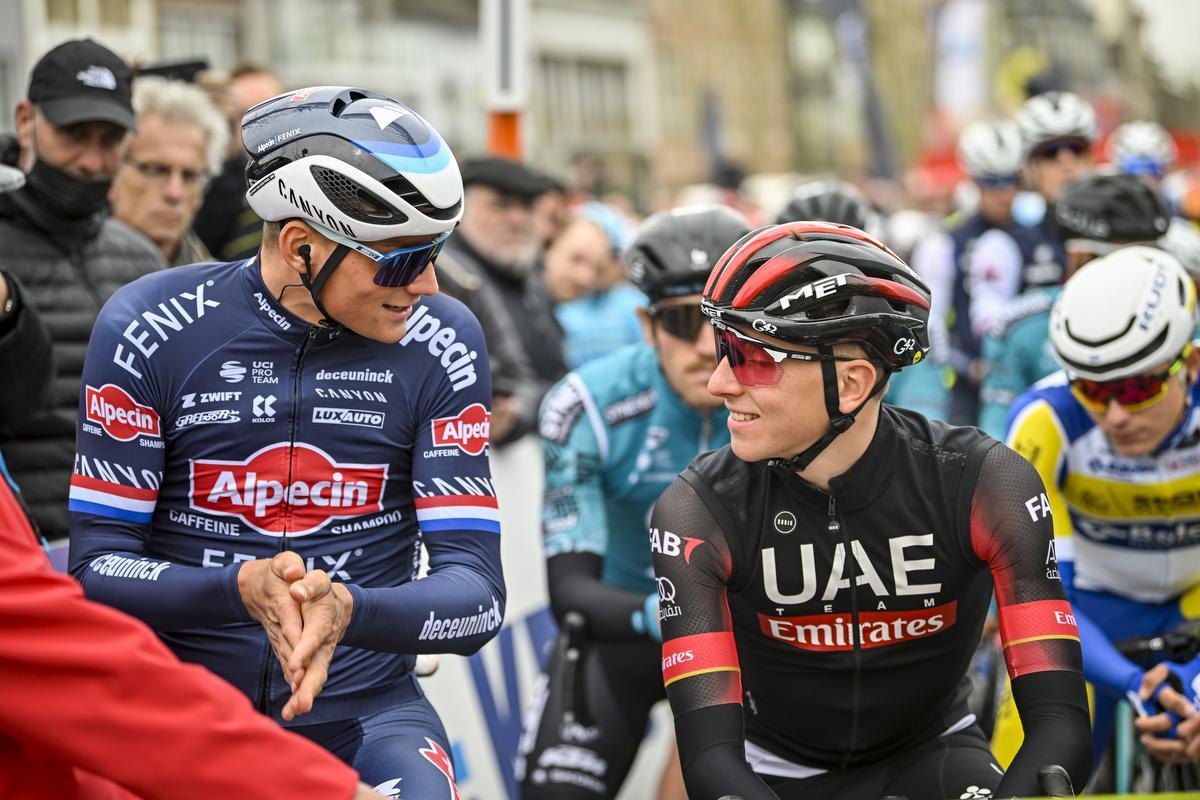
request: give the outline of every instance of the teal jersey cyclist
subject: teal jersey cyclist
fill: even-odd
[[[1140,180],[1129,175],[1091,174],[1070,182],[1059,195],[1054,207],[1054,218],[1065,244],[1067,280],[1089,261],[1130,244],[1154,244],[1168,229],[1169,211],[1159,192]],[[988,368],[981,389],[979,427],[994,438],[1003,439],[1011,405],[1026,389],[1059,369],[1048,337],[1050,310],[1063,288],[1059,285],[1031,287],[1012,301],[999,316],[982,343],[982,356]]]
[[[651,707],[665,696],[660,676],[659,598],[673,594],[668,585],[656,584],[650,558],[655,548],[688,554],[689,543],[668,533],[647,543],[646,528],[652,507],[663,491],[697,454],[729,444],[726,414],[720,401],[707,392],[707,381],[716,365],[715,346],[699,304],[705,280],[716,260],[749,230],[749,224],[731,209],[716,206],[689,207],[657,214],[644,223],[625,258],[631,281],[646,295],[651,305],[640,310],[646,343],[628,346],[571,372],[546,395],[539,419],[545,459],[543,530],[551,610],[560,625],[573,612],[583,619],[578,634],[564,633],[563,642],[551,654],[534,696],[519,750],[517,773],[523,798],[615,798],[639,748]],[[571,667],[565,655],[567,636],[581,640],[579,667]]]

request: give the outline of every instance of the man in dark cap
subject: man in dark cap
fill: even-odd
[[[461,164],[465,191],[463,220],[458,230],[448,241],[437,264],[444,290],[464,301],[485,325],[495,395],[492,412],[491,437],[494,444],[506,444],[535,429],[538,407],[547,389],[567,372],[561,349],[562,331],[554,317],[552,303],[537,275],[542,244],[533,211],[534,201],[551,186],[549,180],[516,161],[498,157],[469,159]]]
[[[16,417],[0,421],[0,445],[14,478],[21,485],[35,521],[50,539],[67,536],[67,496],[72,463],[83,354],[100,307],[118,287],[163,266],[159,252],[140,234],[107,216],[106,197],[135,124],[131,100],[132,71],[119,57],[92,39],[70,40],[47,52],[33,68],[27,97],[16,104],[16,136],[0,138],[0,163],[16,166],[26,175],[24,187],[0,196],[0,265],[15,302],[0,308],[0,330],[15,324],[4,315],[21,313],[22,306],[38,311],[50,332],[56,375],[48,403],[36,403],[31,391],[29,405]]]

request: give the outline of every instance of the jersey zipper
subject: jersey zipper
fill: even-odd
[[[831,491],[828,498],[827,521],[827,529],[831,536],[841,535],[850,594],[852,619],[853,677],[850,736],[848,746],[841,759],[841,768],[846,769],[856,745],[860,713],[861,693],[861,663],[862,657],[860,636],[859,613],[855,567],[857,563],[852,547],[848,530],[840,521],[837,515],[836,500]]]
[[[293,371],[291,414],[289,436],[290,453],[288,464],[288,475],[284,487],[291,487],[295,456],[295,448],[299,419],[299,411],[301,403],[301,376],[303,360],[309,345],[318,336],[319,328],[314,325],[309,328],[308,334],[298,350]],[[258,710],[265,715],[269,714],[270,690],[270,678],[274,659],[268,641],[261,674],[258,702]],[[285,496],[287,512],[282,538],[280,536],[278,553],[289,549],[288,533],[290,525],[291,507]]]
[[[308,333],[297,353],[293,372],[291,414],[289,434],[290,455],[288,465],[287,487],[291,487],[295,460],[295,448],[299,423],[302,388],[302,370],[303,360],[309,346],[319,333],[319,327],[315,325],[309,328]],[[286,502],[287,515],[284,526],[283,535],[280,539],[280,551],[289,549],[289,538],[292,510],[290,502]]]

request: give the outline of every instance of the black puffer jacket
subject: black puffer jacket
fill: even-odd
[[[52,337],[55,374],[48,404],[16,422],[0,422],[0,448],[36,522],[48,538],[66,537],[68,530],[67,498],[72,468],[82,367],[91,331],[103,303],[122,285],[164,267],[160,254],[141,234],[104,214],[70,224],[50,216],[23,189],[0,196],[0,269],[20,280],[22,301],[35,309]],[[10,139],[0,141],[0,161],[15,163],[15,147]]]

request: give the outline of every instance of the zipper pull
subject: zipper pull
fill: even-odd
[[[831,494],[829,497],[827,513],[828,516],[827,529],[830,534],[837,534],[840,530],[840,524],[836,517],[835,497]]]

